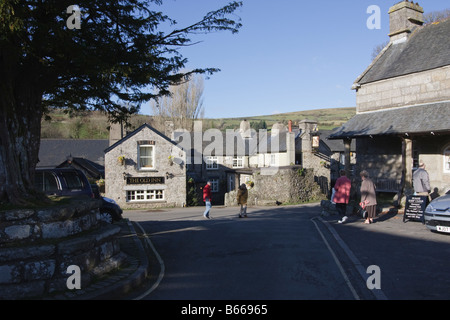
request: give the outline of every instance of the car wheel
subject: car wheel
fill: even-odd
[[[98,215],[98,220],[103,221],[110,224],[113,223],[113,219],[112,215],[108,212],[100,212]]]

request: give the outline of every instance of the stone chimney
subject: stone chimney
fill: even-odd
[[[121,123],[119,122],[117,123],[110,123],[109,138],[109,146],[113,145],[115,143],[120,140],[124,137],[124,131]]]
[[[389,11],[390,23],[390,32],[389,36],[392,42],[397,42],[401,40],[407,40],[408,37],[416,27],[423,25],[424,21],[423,15],[424,11],[422,7],[420,7],[418,3],[410,2],[406,0],[398,3],[391,7]]]
[[[318,122],[314,120],[311,120],[305,119],[299,122],[299,129],[301,130],[302,148],[302,152],[312,152],[312,134],[317,128]]]
[[[240,124],[240,130],[239,130],[242,137],[242,138],[246,139],[251,138],[251,128],[250,123],[246,120],[242,120]]]
[[[171,139],[172,140],[174,140],[174,122],[169,120],[167,121],[165,121],[165,133],[164,131],[165,136]]]

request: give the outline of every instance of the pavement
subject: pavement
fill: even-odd
[[[44,299],[57,300],[138,300],[139,298],[132,297],[131,292],[136,296],[136,292],[145,290],[157,281],[157,270],[151,270],[159,266],[157,259],[158,255],[149,240],[138,225],[124,218],[119,224],[121,228],[119,242],[121,251],[128,255],[125,265],[117,271],[111,273],[85,288],[70,291]],[[343,224],[338,224],[339,217],[335,215],[326,216],[318,215],[316,221],[320,221],[323,227],[336,237],[340,237],[351,242],[350,234],[347,239],[346,233],[353,232],[354,228],[345,227],[350,225],[359,229],[371,228],[385,234],[409,236],[426,240],[442,237],[442,235],[430,232],[421,222],[403,221],[403,213],[391,208],[386,208],[378,217],[375,224],[368,225],[362,224],[363,219],[357,216],[350,216],[347,222]],[[448,236],[447,241],[450,241]]]

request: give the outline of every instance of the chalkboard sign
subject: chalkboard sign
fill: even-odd
[[[405,213],[404,211],[403,222],[407,221],[406,220],[406,219],[417,220],[424,222],[423,216],[427,205],[428,196],[416,196],[412,195],[407,197],[406,202]]]

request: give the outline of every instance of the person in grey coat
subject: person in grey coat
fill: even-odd
[[[360,174],[362,181],[360,189],[361,195],[361,203],[360,205],[364,207],[368,214],[367,218],[364,223],[368,224],[373,223],[373,220],[376,216],[377,201],[376,198],[376,187],[372,180],[370,179],[367,171],[363,170]]]
[[[431,190],[428,172],[424,169],[426,168],[425,163],[421,162],[419,163],[419,167],[413,174],[413,184],[414,190],[416,195],[423,196],[427,196],[430,201],[430,197],[429,194]]]

